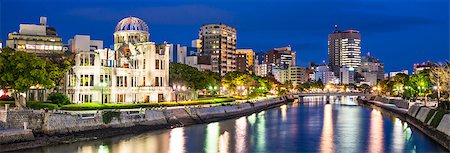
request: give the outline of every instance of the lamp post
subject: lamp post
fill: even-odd
[[[437,101],[439,104],[440,98],[440,88],[441,88],[438,83],[438,86],[434,86],[433,88],[437,91]]]
[[[182,91],[186,90],[186,87],[184,86],[179,85],[175,85],[174,84],[173,89],[175,92],[175,99],[177,103],[178,101],[178,95],[180,91]]]

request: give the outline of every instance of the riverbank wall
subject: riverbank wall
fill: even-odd
[[[202,107],[197,106],[171,108],[149,109],[142,109],[138,111],[127,111],[117,112],[117,110],[110,110],[109,114],[98,110],[95,114],[65,114],[50,112],[27,110],[12,110],[0,112],[0,124],[4,127],[1,131],[5,131],[13,129],[23,129],[24,123],[31,126],[26,127],[27,133],[15,133],[17,137],[3,137],[0,133],[0,152],[37,147],[41,146],[73,142],[77,141],[97,139],[101,138],[146,131],[157,129],[178,127],[212,122],[242,116],[247,115],[282,105],[288,102],[292,99],[284,96],[257,102],[248,102],[226,106]]]
[[[431,108],[423,106],[417,105],[413,105],[407,101],[401,100],[395,100],[395,101],[385,98],[378,96],[368,97],[359,101],[375,106],[383,109],[389,111],[398,115],[407,122],[415,127],[434,140],[443,146],[448,150],[450,150],[450,114]]]

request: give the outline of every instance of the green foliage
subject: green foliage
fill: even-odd
[[[432,127],[437,128],[437,127],[441,121],[442,119],[445,114],[445,112],[441,111],[437,111],[436,115],[435,115],[430,124]]]
[[[405,83],[405,93],[404,97],[409,98],[413,97],[417,97],[421,96],[422,97],[427,96],[427,95],[431,89],[431,81],[428,74],[426,72],[422,72],[422,73],[412,75],[409,78]]]
[[[27,102],[27,107],[33,109],[44,109],[46,108],[52,110],[57,109],[59,108],[57,104],[50,103],[40,102]]]
[[[120,112],[114,111],[103,111],[102,116],[103,123],[108,124],[112,121],[113,117],[114,118],[120,119]]]
[[[61,107],[61,106],[66,105],[71,103],[68,97],[63,93],[57,92],[53,92],[55,93],[50,93],[48,97],[48,99],[51,103],[56,104]]]
[[[15,90],[20,93],[23,93],[29,90],[30,86],[39,85],[47,87],[54,87],[54,83],[51,81],[54,77],[53,70],[55,69],[55,65],[51,63],[41,59],[34,54],[24,52],[20,51],[16,51],[10,48],[3,48],[0,57],[0,88],[5,89],[9,87]]]
[[[298,90],[303,91],[307,90],[308,89],[323,89],[324,86],[321,80],[319,79],[318,81],[312,82],[306,82],[298,85],[297,88]]]
[[[238,89],[239,86],[243,86],[247,92],[247,96],[251,98],[254,97],[260,96],[264,96],[273,88],[275,83],[271,80],[269,78],[261,77],[254,75],[242,72],[231,72],[226,74],[225,75],[222,80],[222,85],[227,88],[226,89],[230,91],[233,96],[243,96],[242,93],[242,89]]]
[[[10,107],[14,107],[15,106],[15,102],[13,101],[0,101],[0,107],[2,107],[6,104],[9,104]]]
[[[170,63],[169,76],[171,84],[183,84],[193,89],[197,90],[206,89],[210,86],[218,86],[220,81],[220,74],[209,71],[200,71],[196,68],[187,65],[175,63]]]

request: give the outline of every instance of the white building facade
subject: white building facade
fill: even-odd
[[[114,50],[108,49],[98,49],[93,52],[80,52],[75,55],[75,65],[71,68],[66,76],[66,93],[73,103],[95,102],[98,103],[126,103],[171,101],[172,90],[169,85],[169,44],[165,44],[157,45],[153,42],[149,41],[148,27],[145,22],[138,18],[133,17],[129,17],[120,21],[116,27],[114,35]]]
[[[101,40],[91,40],[91,37],[88,35],[75,35],[73,39],[71,39],[68,41],[69,49],[72,53],[76,53],[82,51],[94,51],[98,49],[103,49],[103,41]]]

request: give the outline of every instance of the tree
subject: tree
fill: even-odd
[[[169,79],[171,84],[182,84],[196,90],[206,89],[211,86],[217,87],[220,81],[220,74],[209,71],[199,71],[197,68],[193,67],[183,64],[174,63],[170,63],[169,68],[170,66],[169,73]]]
[[[408,98],[425,97],[427,96],[427,94],[431,88],[431,81],[429,77],[429,74],[425,72],[420,72],[422,73],[415,74],[409,77],[408,81],[406,82],[405,83],[406,94],[405,97]]]
[[[13,95],[15,99],[16,107],[22,108],[26,108],[26,102],[24,94],[29,90],[31,86],[40,86],[48,88],[51,88],[55,86],[55,82],[51,81],[57,77],[56,70],[58,69],[55,64],[53,64],[36,56],[35,54],[28,53],[20,51],[16,51],[10,48],[3,48],[0,57],[0,88],[5,89],[9,88],[13,90]]]
[[[433,67],[430,71],[430,79],[432,83],[437,87],[435,88],[438,95],[438,98],[442,97],[440,96],[441,92],[446,93],[449,95],[450,95],[450,62],[447,62],[446,65],[440,65]],[[447,97],[450,101],[450,96],[448,97]]]

